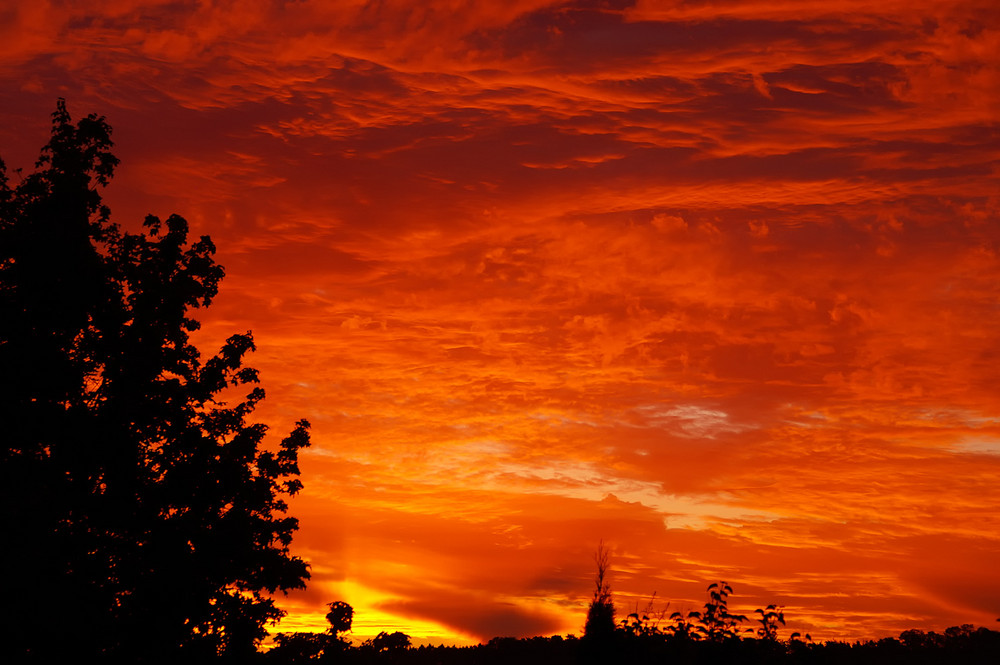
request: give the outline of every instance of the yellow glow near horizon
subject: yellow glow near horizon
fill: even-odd
[[[325,594],[332,599],[347,602],[354,610],[352,631],[342,636],[357,644],[371,638],[382,632],[402,632],[410,636],[413,645],[425,644],[438,645],[442,644],[469,645],[480,643],[477,638],[459,633],[435,622],[401,616],[381,609],[380,604],[397,599],[392,595],[375,590],[353,581],[344,581],[324,584]],[[269,630],[272,635],[281,632],[324,632],[330,627],[325,618],[325,607],[315,612],[292,612]]]

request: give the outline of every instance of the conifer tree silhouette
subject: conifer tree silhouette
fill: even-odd
[[[607,577],[610,570],[610,554],[608,549],[601,540],[595,553],[594,558],[597,569],[595,576],[595,588],[593,597],[589,606],[584,632],[586,636],[595,637],[607,637],[615,631],[615,610],[609,583]]]

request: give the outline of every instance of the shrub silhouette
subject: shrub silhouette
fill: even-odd
[[[741,624],[746,621],[747,617],[730,613],[728,606],[728,599],[733,591],[731,586],[723,581],[708,585],[709,600],[704,606],[704,610],[697,616],[700,620],[699,632],[709,641],[719,642],[731,639],[739,639],[741,630]]]
[[[756,609],[755,613],[760,614],[760,618],[756,620],[762,625],[757,630],[757,636],[761,639],[773,641],[777,641],[778,624],[785,625],[783,609],[773,604],[769,604],[765,609]]]
[[[213,259],[215,247],[207,236],[190,243],[185,219],[147,217],[142,233],[128,233],[112,223],[100,195],[118,165],[106,120],[93,114],[73,124],[63,99],[53,115],[52,134],[32,173],[12,187],[0,161],[0,422],[5,429],[0,448],[0,487],[7,556],[5,617],[5,652],[17,661],[190,661],[220,655],[236,657],[252,655],[267,623],[283,615],[268,594],[304,586],[308,566],[288,551],[298,521],[286,515],[286,497],[299,491],[297,453],[310,442],[304,420],[272,451],[262,447],[266,426],[246,421],[264,395],[255,370],[243,365],[244,356],[255,348],[251,333],[232,335],[217,354],[203,361],[188,335],[200,327],[191,312],[210,305],[225,272]],[[230,405],[220,399],[234,390],[246,395]],[[73,620],[59,620],[68,609]]]

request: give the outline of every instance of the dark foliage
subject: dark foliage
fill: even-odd
[[[777,641],[778,629],[778,625],[785,625],[783,609],[773,604],[769,604],[766,609],[758,609],[754,611],[761,616],[757,621],[762,626],[755,631],[759,639]]]
[[[339,633],[350,631],[352,627],[354,611],[352,606],[345,602],[341,601],[336,601],[328,604],[329,612],[325,615],[330,627],[329,632],[336,637]]]
[[[760,627],[755,630],[742,627],[747,617],[730,613],[727,601],[733,590],[726,582],[718,582],[707,587],[709,598],[702,611],[673,612],[668,623],[661,623],[659,617],[650,619],[652,601],[644,613],[633,612],[620,622],[611,652],[615,654],[615,662],[666,662],[684,664],[744,663],[748,664],[793,663],[811,664],[870,663],[874,665],[889,665],[897,663],[1000,663],[1000,633],[967,625],[947,629],[943,635],[913,630],[902,633],[898,640],[892,638],[848,644],[837,642],[815,644],[808,634],[804,638],[798,633],[792,633],[786,642],[779,639],[778,629],[785,624],[783,608],[773,604],[755,611]],[[583,660],[591,659],[584,642]]]
[[[409,637],[401,633],[383,633],[354,647],[338,634],[350,629],[354,608],[343,602],[330,603],[327,618],[332,627],[324,634],[298,633],[278,635],[276,648],[267,653],[265,660],[276,665],[292,665],[311,662],[356,665],[586,665],[590,663],[669,663],[673,665],[769,665],[773,664],[804,665],[910,665],[948,665],[952,663],[991,664],[1000,661],[1000,633],[967,625],[947,629],[943,634],[906,631],[899,637],[849,644],[836,641],[818,645],[794,632],[786,642],[778,639],[778,625],[784,625],[784,611],[774,604],[757,611],[760,629],[741,628],[748,618],[728,612],[728,599],[733,589],[724,582],[710,584],[704,611],[673,615],[672,622],[662,623],[666,611],[652,612],[655,596],[643,613],[632,612],[610,634],[594,637],[557,636],[525,638],[497,637],[484,644],[466,647],[442,646],[411,646]],[[598,565],[597,590],[610,603],[610,593],[605,580],[609,561],[602,543],[595,558]]]
[[[298,521],[286,515],[285,497],[299,491],[297,452],[309,443],[305,420],[272,451],[262,445],[266,427],[246,421],[263,395],[255,370],[243,366],[244,355],[255,348],[250,333],[231,336],[218,354],[203,362],[188,336],[199,327],[191,311],[211,304],[224,273],[213,259],[215,248],[208,236],[189,244],[187,223],[180,217],[146,219],[143,233],[126,233],[111,222],[98,190],[109,183],[116,165],[108,123],[93,115],[73,123],[61,99],[53,116],[52,135],[32,173],[13,186],[0,162],[0,447],[0,485],[7,556],[4,651],[19,661],[190,661],[214,656],[249,657],[265,633],[264,625],[282,614],[267,594],[304,586],[308,566],[288,551]],[[220,399],[223,394],[245,397],[230,405]]]
[[[351,631],[354,613],[353,607],[344,601],[336,601],[328,604],[329,612],[325,615],[330,626],[325,633],[280,633],[275,638],[275,647],[268,653],[269,661],[277,663],[295,663],[312,661],[321,662],[340,662],[349,656],[351,645],[350,641],[340,634]]]
[[[608,578],[610,567],[610,551],[601,540],[593,558],[597,569],[594,580],[595,586],[592,599],[588,607],[583,638],[587,663],[602,663],[611,657],[616,627],[615,618],[615,608]]]
[[[725,641],[693,640],[672,635],[634,636],[618,633],[614,638],[612,651],[606,663],[668,663],[672,665],[781,665],[952,665],[956,663],[975,665],[992,665],[1000,660],[1000,632],[969,626],[951,627],[943,634],[908,631],[899,637],[855,643],[832,642],[817,644],[800,640],[782,641],[746,638]],[[408,665],[575,665],[592,660],[592,653],[586,640],[566,636],[526,638],[495,638],[487,643],[468,647],[440,646],[422,646],[391,651],[375,652],[362,645],[338,654],[331,662],[365,665],[380,663]],[[309,662],[309,658],[277,659],[274,650],[266,657],[269,662],[290,663]]]

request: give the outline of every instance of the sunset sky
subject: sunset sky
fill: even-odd
[[[12,0],[0,9],[0,155],[10,168],[33,166],[59,96],[74,117],[106,115],[122,165],[105,195],[115,221],[135,231],[146,214],[180,214],[215,241],[228,276],[195,341],[208,354],[232,333],[253,330],[266,399],[257,413],[278,439],[303,417],[312,421],[313,446],[301,456],[303,491],[291,506],[301,523],[292,551],[312,563],[309,588],[278,601],[290,613],[276,630],[323,630],[326,603],[342,599],[356,607],[355,636],[402,629],[418,642],[473,643],[493,637],[582,633],[599,540],[611,547],[611,583],[621,617],[655,595],[671,611],[699,608],[709,582],[729,581],[736,611],[783,604],[789,628],[820,640],[876,637],[964,623],[1000,627],[1000,75],[1000,8],[995,0],[689,0],[376,0],[298,1]]]

